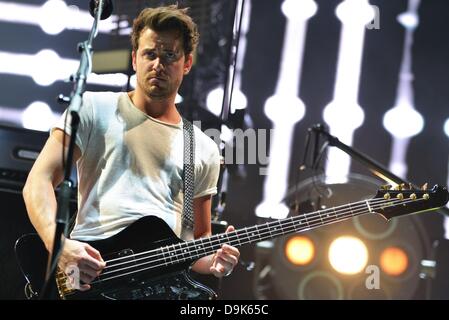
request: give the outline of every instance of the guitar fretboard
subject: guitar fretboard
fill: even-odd
[[[379,202],[379,199],[371,199],[313,212],[297,216],[264,223],[253,226],[235,230],[228,233],[217,234],[207,238],[203,238],[179,243],[173,245],[160,248],[159,254],[163,257],[165,265],[168,265],[193,260],[215,253],[224,244],[228,244],[235,247],[239,247],[248,244],[262,241],[293,233],[306,231],[326,225],[338,222],[360,215],[372,212],[372,206]]]

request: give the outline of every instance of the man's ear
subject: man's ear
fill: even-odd
[[[137,70],[136,65],[136,51],[133,50],[132,53],[132,62],[133,70],[136,72],[137,71],[136,68]]]
[[[187,75],[189,72],[192,66],[193,62],[193,58],[192,54],[188,54],[190,55],[186,56],[184,66],[184,75]]]

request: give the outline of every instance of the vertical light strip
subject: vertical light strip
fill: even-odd
[[[267,176],[264,183],[264,193],[263,200],[256,208],[256,215],[262,217],[283,218],[288,215],[289,209],[285,204],[281,203],[287,188],[291,146],[295,124],[302,119],[305,113],[305,105],[298,96],[300,84],[300,79],[307,26],[307,21],[317,12],[317,6],[314,0],[287,0],[282,3],[282,11],[287,19],[283,45],[280,70],[274,95],[266,100],[264,108],[265,113],[272,122],[273,126],[270,148],[270,161],[266,172]]]
[[[232,99],[231,104],[231,113],[234,113],[236,109],[245,109],[247,106],[247,99],[245,95],[241,90],[242,74],[244,60],[246,52],[247,34],[249,29],[251,6],[251,0],[245,0],[242,15],[242,19],[241,30],[239,38],[238,49],[236,60],[234,83],[234,90]]]
[[[413,33],[419,23],[418,11],[420,0],[409,0],[407,11],[398,16],[398,21],[405,29],[405,36],[404,49],[399,77],[399,81],[395,106],[386,112],[383,119],[383,124],[386,129],[393,137],[392,149],[390,158],[389,169],[398,176],[405,179],[407,174],[406,154],[409,143],[411,137],[421,132],[424,125],[423,117],[415,110],[414,105],[412,61],[412,55]]]
[[[337,72],[333,99],[325,108],[323,112],[323,118],[330,128],[330,133],[336,136],[345,144],[352,145],[353,133],[364,122],[364,112],[357,102],[364,39],[366,24],[370,22],[374,17],[375,12],[369,4],[367,0],[346,0],[336,7],[336,15],[342,24],[340,44],[337,65]],[[350,170],[350,157],[341,151],[335,148],[330,148],[328,152],[328,158],[325,171],[327,176],[334,179],[345,179]]]

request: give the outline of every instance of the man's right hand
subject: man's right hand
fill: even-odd
[[[58,265],[62,270],[64,270],[71,265],[76,265],[79,270],[80,280],[84,283],[80,283],[80,290],[83,291],[90,289],[90,283],[99,275],[106,265],[106,264],[101,256],[100,252],[88,244],[75,240],[65,239],[63,251],[59,260]]]

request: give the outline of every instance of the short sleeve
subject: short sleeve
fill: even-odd
[[[79,125],[76,136],[75,142],[80,149],[83,155],[88,145],[90,135],[92,130],[94,119],[93,108],[91,99],[89,91],[83,94],[82,105],[79,112],[79,116],[80,120]],[[67,114],[69,109],[66,109],[65,111],[56,123],[51,129],[51,133],[56,129],[62,129],[66,134],[71,135],[72,128],[71,127],[71,114]]]
[[[208,151],[208,155],[203,154],[200,158],[201,160],[198,164],[196,161],[195,172],[195,179],[194,198],[196,198],[208,195],[215,195],[217,192],[217,184],[219,176],[220,165],[220,161],[218,148],[212,140],[210,140],[208,144],[208,148],[204,148]],[[204,149],[200,151],[204,153]],[[208,137],[205,139],[210,139]]]

